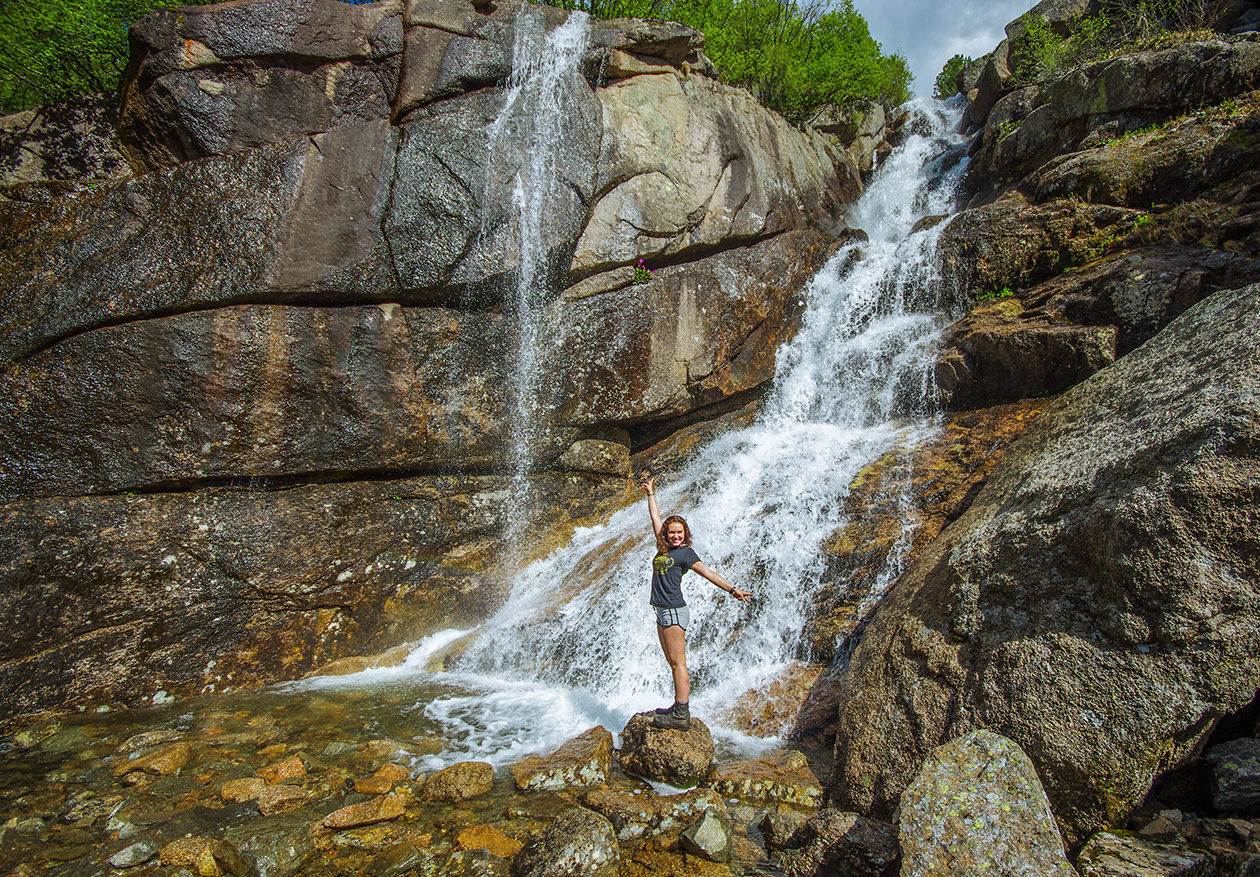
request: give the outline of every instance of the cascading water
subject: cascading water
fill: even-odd
[[[527,478],[547,412],[540,411],[537,400],[548,396],[539,387],[544,374],[542,344],[558,335],[549,287],[551,251],[543,237],[546,213],[562,184],[556,169],[566,121],[576,114],[566,99],[571,94],[570,81],[581,77],[580,66],[589,38],[589,16],[577,10],[569,15],[563,24],[547,32],[539,8],[523,3],[516,18],[512,69],[503,110],[488,132],[488,175],[510,172],[518,260],[514,291],[508,302],[516,360],[512,372],[509,463],[513,476],[515,496],[527,493]],[[508,509],[507,545],[518,544],[525,518],[524,510]]]
[[[930,373],[934,343],[952,308],[933,270],[938,228],[910,233],[917,219],[954,210],[955,185],[963,170],[959,145],[946,134],[957,120],[937,104],[924,103],[914,109],[934,127],[927,136],[915,136],[891,155],[849,217],[850,225],[865,230],[870,240],[842,247],[806,289],[806,316],[800,333],[779,351],[774,389],[753,427],[716,439],[684,472],[656,486],[662,514],[682,513],[691,524],[699,556],[735,584],[756,593],[753,604],[738,604],[693,574],[683,581],[694,624],[687,634],[693,713],[704,717],[719,738],[748,752],[760,743],[720,724],[720,711],[785,670],[807,650],[802,631],[825,588],[819,544],[846,522],[843,499],[858,472],[891,449],[915,442],[934,427]],[[669,702],[672,689],[647,602],[650,561],[655,551],[645,502],[616,513],[605,525],[578,531],[569,544],[520,572],[503,609],[465,638],[441,672],[424,672],[431,657],[465,634],[451,630],[425,640],[402,667],[361,674],[357,682],[419,675],[447,690],[414,706],[415,720],[439,725],[446,747],[427,767],[472,756],[502,764],[553,746],[597,723],[618,732],[632,713]],[[873,600],[896,575],[910,536],[908,528],[870,592]],[[354,676],[320,684],[356,684]]]

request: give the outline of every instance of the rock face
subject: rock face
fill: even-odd
[[[538,543],[626,502],[630,451],[745,403],[773,375],[775,349],[797,330],[800,288],[824,261],[861,180],[844,146],[824,133],[797,131],[738,91],[712,81],[701,34],[678,24],[622,20],[589,24],[551,7],[387,0],[359,5],[323,0],[263,0],[157,12],[134,26],[118,136],[134,175],[89,187],[73,182],[6,189],[15,206],[0,210],[7,270],[0,287],[0,390],[16,403],[0,412],[0,514],[6,519],[0,593],[13,622],[0,663],[0,699],[14,712],[91,702],[132,703],[296,676],[344,655],[380,649],[448,625],[447,613],[478,620],[498,604],[493,562],[505,519],[495,497],[515,459],[534,460],[528,509],[551,529]],[[563,35],[582,38],[547,96],[503,84]],[[551,149],[531,231],[542,244],[530,264],[512,196],[518,176],[530,182],[539,141]],[[534,379],[520,376],[518,341],[542,337]],[[529,435],[512,426],[522,392],[537,402]],[[520,272],[536,272],[536,290],[518,298]],[[639,258],[655,270],[646,284],[633,282]]]
[[[1075,873],[1065,858],[1062,840],[1033,765],[1015,743],[983,729],[952,741],[934,750],[902,797],[899,837],[903,861],[900,875],[965,875],[985,873],[1009,875],[1032,874],[1072,877]]]
[[[127,174],[129,170],[120,152],[116,133],[117,113],[114,107],[99,97],[87,97],[0,117],[0,190],[7,190],[7,198],[24,201],[24,191],[7,188],[16,184],[46,181],[72,181],[76,183],[113,178]]]
[[[1254,409],[1260,378],[1251,338],[1260,330],[1259,286],[1214,295],[1175,320],[1162,334],[1053,402],[1007,455],[967,512],[928,547],[881,605],[847,669],[831,792],[833,802],[868,812],[890,812],[932,747],[979,727],[999,729],[1033,759],[1069,844],[1126,815],[1160,772],[1176,766],[1211,729],[1216,718],[1250,701],[1260,683],[1250,657],[1257,650],[1256,533],[1246,522],[1256,514]]]
[[[1138,838],[1101,831],[1089,840],[1080,853],[1077,860],[1078,870],[1085,877],[1164,877],[1197,877],[1215,872],[1215,857],[1208,853],[1154,843]]]
[[[1246,811],[1255,808],[1260,802],[1260,740],[1252,738],[1242,738],[1209,749],[1204,756],[1211,767],[1213,806],[1219,811]]]

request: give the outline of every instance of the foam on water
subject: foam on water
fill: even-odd
[[[930,370],[939,333],[955,308],[936,277],[934,254],[940,227],[910,234],[917,219],[951,211],[962,166],[959,144],[948,133],[957,119],[937,103],[917,103],[926,128],[890,156],[848,218],[870,238],[841,248],[803,292],[807,310],[800,333],[780,350],[774,386],[754,426],[718,437],[680,474],[657,486],[662,514],[680,513],[689,520],[699,556],[737,586],[754,591],[754,603],[741,605],[693,574],[683,581],[694,624],[687,634],[693,713],[704,717],[727,748],[754,754],[779,741],[751,737],[712,718],[809,655],[803,631],[817,601],[829,587],[818,546],[846,521],[844,499],[857,474],[888,451],[918,442],[936,428]],[[442,727],[447,748],[429,759],[429,767],[471,757],[502,764],[551,748],[596,723],[618,732],[633,713],[669,702],[673,691],[647,599],[654,544],[644,501],[613,515],[605,525],[578,530],[569,544],[521,571],[502,610],[474,631],[444,671],[425,674],[454,690],[412,707]],[[403,666],[317,683],[357,686],[416,673],[465,632],[447,631],[424,640]],[[871,591],[873,601],[898,573],[912,534],[909,524]],[[910,503],[908,471],[899,503]]]

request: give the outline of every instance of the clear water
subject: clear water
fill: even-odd
[[[700,557],[737,586],[754,591],[754,603],[741,605],[693,574],[683,581],[694,624],[687,634],[693,714],[704,717],[725,749],[749,754],[781,744],[776,737],[754,738],[722,723],[721,712],[770,682],[807,654],[802,631],[826,585],[818,546],[846,522],[843,499],[858,472],[898,445],[913,444],[936,427],[929,375],[935,344],[953,308],[936,275],[934,253],[940,227],[909,233],[922,216],[951,213],[964,161],[945,171],[956,117],[941,105],[924,101],[913,107],[932,123],[929,135],[912,137],[884,163],[848,220],[870,238],[841,248],[803,292],[808,307],[801,332],[780,350],[774,387],[754,426],[719,437],[685,471],[656,487],[662,513],[686,516]],[[639,502],[597,527],[579,530],[568,545],[519,572],[504,608],[474,631],[445,631],[422,642],[402,667],[301,683],[308,687],[427,686],[428,695],[405,708],[442,732],[443,749],[424,758],[428,768],[471,757],[503,765],[551,747],[598,723],[617,733],[633,713],[669,702],[673,691],[647,602],[653,544],[645,502]],[[871,601],[897,575],[911,534],[908,529],[872,589]]]

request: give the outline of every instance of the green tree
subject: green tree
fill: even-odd
[[[866,20],[854,9],[852,0],[843,0],[837,6],[799,5],[791,0],[550,0],[554,5],[585,10],[598,18],[626,16],[670,19],[695,27],[706,35],[705,53],[716,65],[723,81],[749,89],[758,99],[794,124],[805,124],[826,106],[844,109],[861,100],[873,100],[892,108],[908,99],[911,76],[903,56],[883,54],[879,43],[871,37]]]
[[[127,27],[153,9],[176,5],[168,0],[44,0],[0,0],[0,79],[0,111],[10,112],[76,95],[114,91],[128,56]]]
[[[946,62],[940,74],[937,75],[934,85],[934,97],[941,100],[945,100],[959,93],[958,78],[965,66],[973,60],[960,54],[956,54]]]

